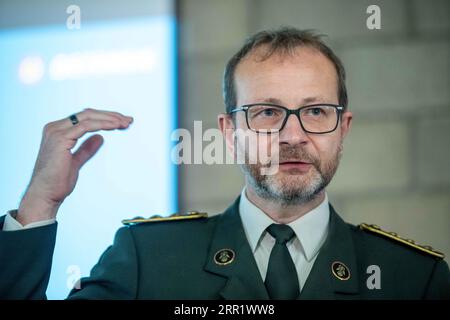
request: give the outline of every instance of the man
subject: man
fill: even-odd
[[[223,214],[208,218],[198,212],[166,218],[136,219],[125,221],[127,226],[117,232],[113,245],[106,250],[88,278],[82,280],[80,289],[71,291],[69,299],[373,299],[429,299],[449,297],[450,273],[441,253],[365,224],[356,227],[345,223],[329,203],[325,189],[337,170],[344,139],[351,128],[352,114],[348,109],[344,67],[333,52],[314,33],[288,28],[273,31],[264,31],[252,36],[227,64],[224,77],[224,96],[227,113],[218,115],[218,123],[231,153],[237,158],[254,159],[254,154],[247,150],[244,138],[259,148],[268,147],[278,155],[268,163],[247,161],[241,166],[245,177],[245,186],[238,198]],[[1,218],[0,255],[2,259],[0,282],[0,297],[36,299],[44,298],[50,270],[56,230],[55,216],[60,205],[73,190],[81,167],[97,152],[103,141],[100,135],[91,136],[74,154],[70,151],[86,132],[127,128],[133,119],[114,112],[87,109],[69,118],[50,123],[45,127],[41,146],[31,181],[18,209]],[[263,170],[269,166],[277,169],[269,174]]]

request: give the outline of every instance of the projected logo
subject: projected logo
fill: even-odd
[[[124,75],[143,74],[152,72],[156,59],[154,50],[150,48],[142,48],[138,49],[133,49],[113,51],[90,51],[70,53],[60,53],[51,58],[48,64],[48,69],[42,57],[38,56],[28,56],[23,59],[19,65],[18,74],[20,80],[23,84],[30,85],[35,84],[42,80],[46,72],[49,76],[50,80],[58,81],[80,79],[91,77],[100,77],[112,75]]]
[[[37,83],[42,79],[45,73],[45,64],[41,56],[26,56],[21,62],[18,69],[18,75],[20,80],[23,84],[30,85]]]

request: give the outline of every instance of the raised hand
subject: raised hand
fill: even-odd
[[[81,167],[94,156],[103,143],[103,137],[97,134],[90,137],[74,152],[72,150],[79,139],[89,132],[96,132],[102,130],[127,129],[134,119],[116,112],[98,110],[88,108],[75,115],[74,123],[68,118],[45,124],[40,148],[33,172],[31,180],[20,204],[16,219],[23,225],[38,221],[55,218],[59,207],[67,196],[74,190]]]

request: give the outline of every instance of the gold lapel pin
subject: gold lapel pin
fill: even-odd
[[[219,252],[218,250],[214,256],[214,259],[215,263],[222,266],[227,265],[233,262],[235,257],[235,253],[233,250],[229,249],[220,249]]]
[[[349,268],[343,263],[339,261],[336,261],[332,263],[331,269],[334,276],[340,280],[346,280],[350,279],[350,275],[351,276]]]

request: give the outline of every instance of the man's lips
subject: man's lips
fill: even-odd
[[[285,164],[311,164],[311,163],[303,161],[291,160],[289,161],[282,161],[281,160],[280,165]]]
[[[309,170],[312,164],[308,162],[301,161],[295,160],[291,160],[287,161],[281,161],[279,165],[281,169],[287,169],[285,170],[294,169],[298,169],[296,170],[307,172],[305,171]]]
[[[280,165],[287,164],[312,164],[311,162],[295,159],[288,159],[280,161],[279,162]]]

